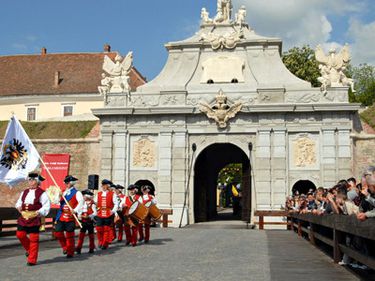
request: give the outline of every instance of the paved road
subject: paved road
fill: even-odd
[[[332,280],[332,276],[341,281],[352,280],[358,280],[343,268],[333,264],[329,258],[303,240],[296,237],[293,233],[284,231],[261,231],[241,229],[152,229],[152,235],[153,239],[150,244],[136,247],[126,247],[124,243],[111,245],[110,249],[106,251],[99,251],[93,255],[86,254],[88,248],[84,248],[82,255],[68,260],[62,255],[56,241],[42,243],[38,267],[26,267],[24,253],[21,247],[0,249],[0,277],[1,281],[10,280],[114,280],[218,280],[222,281],[233,280]],[[306,249],[295,251],[285,249],[285,245],[293,245],[299,249]],[[308,274],[312,269],[315,274]]]

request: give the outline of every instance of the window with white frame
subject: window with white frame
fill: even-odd
[[[64,118],[66,116],[72,116],[73,114],[73,105],[64,105],[63,108],[63,114]]]
[[[27,121],[35,121],[36,119],[36,107],[27,107]]]

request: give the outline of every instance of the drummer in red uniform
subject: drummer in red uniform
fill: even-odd
[[[118,201],[117,196],[114,192],[110,190],[110,186],[113,185],[111,181],[104,179],[102,182],[102,190],[98,192],[98,193],[94,200],[96,202],[97,208],[96,227],[98,240],[99,244],[99,248],[103,250],[107,249],[110,242],[113,221],[115,214],[117,217]]]
[[[150,231],[151,217],[149,216],[148,215],[144,222],[139,224],[138,230],[140,233],[140,240],[143,240],[143,237],[144,237],[144,242],[147,243],[149,242],[150,236]],[[149,202],[151,202],[156,205],[158,203],[157,202],[154,196],[150,194],[151,190],[151,187],[147,185],[145,185],[141,187],[142,193],[142,201],[145,205]],[[144,225],[145,232],[143,236],[143,226]]]
[[[64,199],[60,199],[60,208],[57,214],[55,221],[55,236],[58,240],[67,258],[72,258],[74,255],[75,247],[75,243],[74,239],[75,233],[76,220],[73,215],[74,213],[77,217],[81,215],[84,200],[81,192],[76,189],[75,185],[78,179],[68,174],[64,180],[64,182],[66,189],[63,194],[66,200],[69,204],[69,207],[66,203]],[[64,236],[64,230],[66,234]]]
[[[93,199],[94,193],[89,189],[87,189],[81,192],[84,198],[84,202],[81,217],[82,227],[80,231],[78,243],[76,249],[76,254],[81,254],[81,251],[83,244],[86,232],[87,230],[89,237],[89,253],[94,253],[95,246],[94,229],[94,219],[97,214],[97,210]]]
[[[126,245],[128,245],[131,243],[133,247],[137,245],[138,226],[139,222],[137,220],[127,217],[126,219],[125,228],[125,232],[127,241]],[[138,190],[136,185],[131,184],[127,189],[128,191],[128,195],[123,198],[122,204],[121,204],[124,210],[126,217],[132,204],[137,201],[142,202],[142,197],[136,194]]]
[[[40,216],[47,216],[50,210],[50,201],[47,195],[39,186],[44,179],[43,177],[36,173],[29,173],[28,178],[28,188],[22,192],[15,206],[16,208],[21,214],[17,221],[17,230],[16,235],[19,240],[26,251],[27,261],[27,265],[31,266],[36,265],[38,256],[39,242],[39,230],[41,223]]]

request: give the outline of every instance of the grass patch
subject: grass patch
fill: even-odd
[[[64,139],[85,138],[96,124],[98,121],[83,121],[61,122],[26,122],[22,121],[21,123],[26,132],[31,139]],[[0,121],[0,133],[1,139],[3,139],[7,128],[8,121]]]
[[[360,115],[361,119],[371,126],[374,130],[375,128],[375,106],[373,105],[374,106],[370,106],[367,110],[363,111]]]

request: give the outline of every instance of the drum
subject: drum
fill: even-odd
[[[151,202],[153,201],[150,201],[145,204],[145,205],[148,209],[149,215],[153,218],[151,219],[158,220],[159,220],[162,215],[161,211],[160,210],[156,205]]]
[[[148,214],[148,210],[144,205],[137,201],[131,205],[131,206],[129,210],[129,216],[130,216],[138,221],[142,221],[146,218]]]

